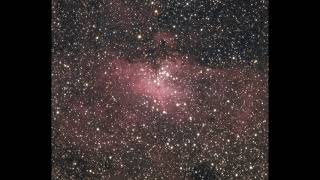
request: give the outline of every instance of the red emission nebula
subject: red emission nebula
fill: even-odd
[[[266,81],[259,73],[252,70],[241,70],[237,68],[229,69],[215,69],[204,66],[198,65],[191,58],[173,53],[165,57],[158,58],[156,63],[150,63],[146,60],[140,59],[130,62],[124,59],[114,58],[95,69],[95,81],[88,93],[94,97],[92,101],[86,104],[87,96],[80,95],[69,100],[72,113],[68,115],[69,119],[60,119],[59,124],[60,133],[84,152],[98,152],[108,154],[121,163],[116,165],[121,170],[115,174],[124,174],[132,168],[122,156],[132,147],[136,147],[143,152],[147,151],[150,155],[148,166],[154,166],[172,174],[177,174],[176,178],[180,177],[182,173],[176,171],[174,167],[183,162],[182,158],[176,158],[175,153],[183,153],[193,146],[197,146],[200,155],[210,157],[215,155],[209,152],[226,150],[226,148],[217,146],[226,137],[237,140],[239,145],[249,143],[247,138],[259,129],[266,128],[267,112],[260,109],[266,109],[267,90]],[[177,152],[164,150],[167,145],[169,150],[175,148],[165,139],[159,137],[168,137],[167,133],[174,138],[177,144],[181,146]],[[190,139],[195,138],[197,143],[183,142],[182,136],[190,136]],[[159,172],[155,174],[159,176],[164,174]],[[200,147],[205,144],[206,148]]]
[[[263,14],[258,16],[251,9],[234,16],[228,14],[242,10],[243,1],[201,1],[204,5],[197,1],[183,1],[175,3],[168,1],[128,1],[112,0],[99,3],[82,1],[53,1],[53,28],[52,92],[53,96],[52,101],[53,116],[52,125],[52,179],[106,179],[110,180],[141,179],[193,180],[200,179],[267,179],[268,167],[268,85],[267,69],[259,56],[250,56],[261,53],[264,48],[254,47],[256,41],[261,44],[263,40],[258,31],[261,25]],[[243,35],[233,41],[232,36]],[[245,44],[236,49],[237,44]]]

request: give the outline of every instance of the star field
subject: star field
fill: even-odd
[[[215,179],[268,179],[268,1],[241,0],[237,1],[227,0],[195,0],[165,1],[149,0],[142,1],[108,0],[86,1],[52,0],[52,179],[174,179],[202,180]]]

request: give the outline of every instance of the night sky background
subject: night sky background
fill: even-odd
[[[137,179],[201,180],[228,179],[268,179],[268,12],[268,0],[262,0],[134,0],[52,0],[52,174],[52,179],[107,179],[114,180]]]

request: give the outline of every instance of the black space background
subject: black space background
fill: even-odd
[[[12,1],[12,4],[2,4],[1,19],[2,39],[2,46],[1,71],[3,80],[1,85],[3,102],[1,122],[2,132],[2,148],[3,165],[1,177],[9,177],[1,179],[50,179],[50,163],[51,147],[50,138],[51,96],[50,92],[51,30],[50,26],[51,6],[50,1]],[[270,126],[270,179],[290,179],[291,175],[295,179],[311,179],[307,177],[315,172],[312,168],[317,167],[307,162],[302,163],[301,160],[309,160],[314,158],[309,150],[316,146],[316,141],[306,144],[311,138],[315,136],[317,131],[305,130],[314,134],[305,136],[307,133],[303,132],[304,126],[319,118],[309,116],[313,111],[307,102],[301,102],[310,98],[306,96],[311,93],[307,88],[317,83],[310,79],[316,77],[316,72],[311,69],[312,65],[304,65],[317,60],[317,58],[311,58],[310,53],[317,52],[310,48],[304,53],[301,46],[305,47],[310,44],[302,41],[313,40],[317,36],[307,37],[310,27],[316,26],[316,21],[309,21],[315,14],[303,16],[303,4],[297,4],[297,8],[293,9],[293,1],[282,2],[270,0],[270,30],[270,45],[269,49],[270,79],[269,86],[270,98],[269,102],[270,108],[269,122]],[[311,13],[316,11],[304,9]]]

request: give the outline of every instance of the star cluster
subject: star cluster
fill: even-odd
[[[237,1],[223,0],[166,0],[162,1],[154,0],[133,1],[121,0],[76,1],[66,0],[52,0],[52,169],[52,179],[215,179],[268,179],[268,11],[268,1],[241,0]]]

